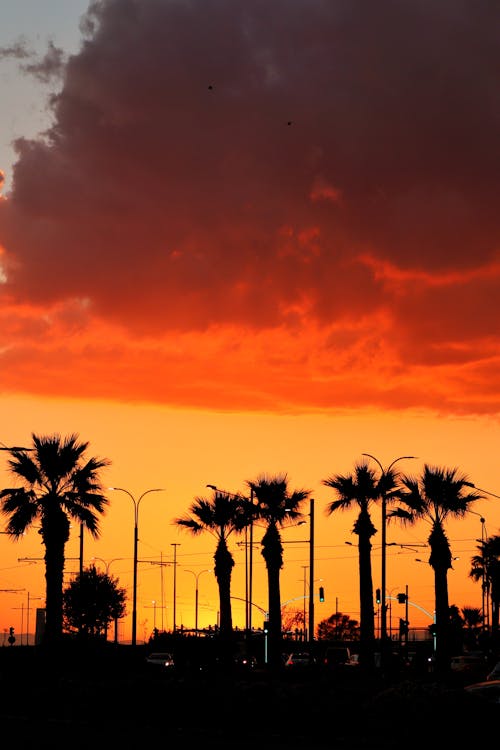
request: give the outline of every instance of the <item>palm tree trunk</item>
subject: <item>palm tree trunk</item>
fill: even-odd
[[[499,640],[499,627],[500,625],[499,620],[500,588],[495,576],[491,581],[490,591],[491,611],[491,645],[493,649],[497,649]]]
[[[374,618],[373,593],[373,586],[371,562],[371,543],[369,539],[364,539],[360,534],[359,539],[359,582],[360,604],[360,663],[363,668],[370,670],[374,668],[374,649],[375,641]]]
[[[449,636],[450,627],[449,606],[447,576],[447,566],[435,565],[434,570],[435,602],[436,628],[436,649],[435,653],[436,661],[436,672],[443,674],[448,671],[450,658],[449,647],[450,640]]]
[[[220,631],[221,657],[224,664],[228,664],[232,655],[233,637],[232,612],[230,593],[231,593],[231,583],[232,569],[234,565],[234,561],[227,548],[225,542],[221,541],[218,545],[214,558],[215,565],[214,569],[219,591]]]
[[[63,578],[65,561],[64,554],[64,544],[54,544],[54,542],[50,545],[46,545],[45,560],[46,598],[46,620],[45,627],[44,642],[51,645],[58,643],[62,637],[63,623]]]
[[[280,585],[280,569],[273,565],[267,568],[269,606],[268,658],[268,664],[271,669],[277,668],[281,665],[282,635],[281,608]]]

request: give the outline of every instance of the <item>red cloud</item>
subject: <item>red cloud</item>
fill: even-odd
[[[481,0],[468,12],[450,0],[435,7],[417,2],[352,4],[291,0],[243,4],[228,0],[200,0],[184,5],[157,0],[105,0],[88,8],[81,51],[68,60],[61,91],[53,100],[54,124],[42,140],[17,140],[17,160],[10,200],[0,201],[0,244],[2,248],[2,361],[6,388],[156,400],[221,408],[324,409],[369,405],[497,413],[499,393],[490,385],[497,364],[499,336],[495,306],[498,283],[498,118],[493,103],[498,90],[499,51],[496,39],[500,10]]]

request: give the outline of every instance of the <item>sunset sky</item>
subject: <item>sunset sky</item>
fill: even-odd
[[[500,401],[500,364],[498,298],[500,276],[499,151],[500,7],[490,2],[319,0],[5,0],[0,3],[0,171],[0,407],[2,444],[30,445],[31,434],[76,433],[90,444],[88,453],[110,459],[104,484],[125,488],[136,498],[151,487],[165,490],[143,498],[139,516],[138,638],[148,637],[153,625],[172,627],[173,553],[177,555],[176,624],[193,627],[195,574],[213,567],[214,538],[192,538],[173,524],[197,496],[209,496],[208,482],[237,493],[260,474],[287,473],[291,489],[310,489],[315,500],[316,573],[325,587],[327,602],[316,605],[316,622],[338,610],[359,619],[357,559],[352,513],[327,517],[324,509],[335,498],[321,481],[334,473],[350,473],[366,451],[386,466],[402,454],[418,457],[398,464],[407,473],[418,474],[424,465],[456,467],[489,494],[474,506],[477,515],[447,528],[456,562],[449,574],[450,604],[481,607],[481,587],[467,577],[479,537],[500,533],[498,462]],[[19,543],[0,537],[0,630],[25,631],[28,602],[44,595],[43,548],[34,529]],[[433,574],[427,563],[426,525],[405,530],[390,524],[386,593],[410,589],[410,625],[427,625],[434,606]],[[111,492],[99,542],[85,538],[85,558],[118,577],[131,597],[134,514],[125,492]],[[302,608],[309,530],[287,529],[281,599]],[[200,626],[216,622],[218,603],[213,572],[200,576]],[[234,538],[234,624],[244,625],[244,551]],[[261,624],[267,596],[264,563],[255,549],[255,625]],[[67,575],[78,568],[77,528],[68,543]],[[374,587],[380,585],[380,532],[372,539]],[[10,486],[5,453],[0,453],[0,486]],[[119,637],[130,639],[130,616]]]

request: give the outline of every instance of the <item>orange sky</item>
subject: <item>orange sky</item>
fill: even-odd
[[[458,466],[479,486],[495,492],[497,471],[494,446],[498,444],[498,422],[483,418],[461,418],[397,412],[317,415],[275,415],[175,409],[169,407],[86,401],[47,400],[15,396],[0,399],[7,435],[16,443],[29,440],[30,430],[68,434],[76,425],[82,438],[89,439],[92,454],[110,458],[112,463],[105,473],[105,485],[125,487],[136,499],[147,489],[164,487],[166,492],[152,493],[141,501],[139,513],[139,566],[138,614],[138,637],[152,629],[155,605],[159,628],[163,592],[163,626],[171,628],[173,597],[173,546],[177,543],[177,583],[176,624],[194,626],[194,574],[213,567],[214,539],[206,535],[194,539],[171,523],[186,512],[193,498],[210,492],[204,485],[212,483],[230,491],[245,491],[245,482],[263,472],[288,472],[291,488],[310,488],[315,498],[315,578],[322,578],[327,602],[316,607],[317,619],[330,615],[336,608],[359,618],[357,549],[344,543],[357,541],[351,532],[355,515],[325,516],[325,507],[334,498],[320,482],[334,472],[350,472],[363,452],[373,453],[385,466],[399,455],[417,455],[419,459],[400,463],[409,473],[421,470],[424,460],[446,466]],[[428,612],[433,612],[433,576],[429,565],[415,562],[429,555],[424,545],[429,531],[424,524],[405,530],[390,524],[387,541],[410,546],[389,546],[387,561],[387,591],[390,596],[409,585],[410,599]],[[103,520],[100,541],[84,540],[84,557],[87,565],[95,555],[110,564],[109,569],[127,589],[131,609],[134,505],[123,492],[109,492],[110,504]],[[7,628],[14,620],[19,630],[27,596],[44,595],[43,562],[18,562],[19,558],[44,556],[35,529],[17,544],[3,537],[0,556],[3,587],[26,589],[18,594],[1,594],[2,620]],[[479,515],[450,525],[448,532],[454,556],[459,557],[449,575],[450,601],[458,606],[481,606],[481,589],[468,578],[471,560],[483,531]],[[291,607],[302,607],[304,567],[309,565],[308,525],[283,531],[284,540],[296,540],[285,548],[285,565],[282,575],[282,601],[297,600]],[[217,592],[213,573],[199,576],[199,626],[217,622]],[[261,625],[261,610],[267,607],[264,564],[256,547],[254,624]],[[500,533],[500,505],[491,497],[477,503],[475,509],[484,516],[487,534]],[[231,546],[236,562],[233,578],[233,596],[245,598],[244,550],[235,537]],[[380,586],[380,533],[373,538],[373,587]],[[67,558],[79,557],[79,528],[75,528],[67,547]],[[244,625],[244,602],[233,600],[235,624]],[[415,606],[410,620],[414,626],[427,624],[428,618]],[[78,560],[67,559],[67,573],[78,571]],[[130,618],[123,625],[123,639],[130,638]],[[380,510],[374,509],[374,524],[380,529]],[[1,484],[9,484],[2,461]]]
[[[469,9],[447,0],[437,9],[412,0],[400,7],[384,0],[372,6],[308,0],[238,3],[227,0],[199,0],[180,8],[177,3],[106,0],[94,5],[81,25],[81,46],[62,64],[53,51],[23,74],[60,75],[56,94],[48,101],[53,123],[43,137],[25,137],[20,123],[11,186],[0,200],[0,396],[3,443],[27,443],[32,432],[78,432],[94,453],[110,458],[109,484],[125,487],[136,497],[149,487],[166,487],[141,505],[141,555],[166,560],[178,546],[178,617],[187,625],[194,623],[194,576],[181,571],[211,568],[212,543],[175,530],[171,523],[210,482],[235,492],[262,472],[288,472],[291,488],[311,488],[316,499],[317,572],[326,586],[325,616],[335,604],[355,617],[358,607],[356,554],[348,547],[352,518],[326,518],[322,510],[332,498],[320,481],[333,473],[351,471],[364,450],[386,464],[401,453],[419,456],[406,470],[417,471],[424,463],[459,467],[478,485],[500,495],[496,472],[500,405],[497,295],[500,275],[498,205],[498,9],[482,0]],[[0,594],[0,615],[4,630],[24,612],[25,597],[43,594],[43,564],[18,564],[17,558],[43,555],[34,532],[17,545],[0,538],[0,567],[6,588],[23,588],[23,594]],[[112,563],[109,570],[131,587],[132,502],[122,493],[114,493],[98,542],[84,549]],[[480,589],[466,578],[481,526],[478,518],[450,531],[457,566],[450,573],[450,600],[460,606],[480,604]],[[172,567],[144,563],[140,570],[140,621],[151,630],[155,602],[164,597],[166,609],[156,608],[157,626],[171,618]],[[401,549],[388,560],[388,589],[408,585],[423,609],[433,609],[432,571],[414,559],[423,555]],[[292,544],[283,575],[283,601],[301,596],[308,549]],[[211,573],[200,578],[200,624],[216,621],[217,598]],[[496,499],[477,504],[491,534],[500,530]],[[390,530],[393,540],[425,541],[426,529]],[[235,596],[245,596],[241,547],[236,546]],[[266,607],[256,550],[256,604]],[[374,582],[377,586],[377,542],[374,538]],[[284,533],[303,538],[304,526]]]

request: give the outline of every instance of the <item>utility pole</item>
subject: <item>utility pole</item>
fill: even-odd
[[[180,546],[180,543],[171,543],[174,549],[173,560],[173,615],[173,633],[177,632],[176,631],[176,595],[177,573],[177,547]]]
[[[309,550],[309,635],[309,643],[312,651],[314,640],[314,499],[310,498],[310,527]]]

